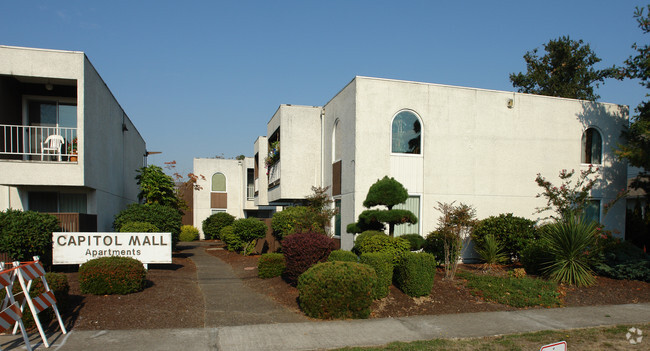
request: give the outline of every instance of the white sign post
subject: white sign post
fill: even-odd
[[[172,263],[171,254],[172,243],[171,238],[171,233],[118,233],[108,232],[104,233],[90,232],[54,232],[53,237],[53,264],[82,264],[92,259],[111,256],[130,257],[138,260],[145,264],[164,263]]]
[[[566,351],[567,349],[567,345],[566,341],[561,341],[556,343],[545,345],[540,348],[540,351]]]

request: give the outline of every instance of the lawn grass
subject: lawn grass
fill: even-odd
[[[647,350],[650,341],[643,340],[641,344],[633,345],[628,342],[626,335],[629,328],[635,327],[645,331],[650,330],[650,323],[640,325],[633,325],[553,331],[544,331],[504,336],[462,339],[436,339],[427,341],[403,342],[397,342],[378,347],[352,347],[337,349],[337,351],[401,351],[440,350],[466,351],[475,350],[515,351],[538,350],[545,345],[561,341],[567,341],[567,349],[572,351],[593,350]]]
[[[467,280],[466,286],[470,289],[472,294],[479,296],[487,300],[516,307],[531,307],[535,306],[552,307],[556,307],[561,305],[560,295],[558,291],[558,286],[556,283],[536,278],[524,277],[519,278],[511,277],[502,277],[487,275],[478,275],[467,272],[458,272],[457,276]]]

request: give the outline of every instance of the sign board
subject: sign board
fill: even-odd
[[[171,250],[172,246],[171,233],[120,233],[108,232],[104,233],[90,232],[54,232],[53,237],[53,264],[82,264],[92,259],[111,256],[130,257],[138,260],[145,264],[158,263],[172,263]]]
[[[550,344],[542,346],[539,351],[566,351],[567,349],[567,345],[566,341],[561,341],[559,342]]]

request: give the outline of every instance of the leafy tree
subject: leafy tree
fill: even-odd
[[[606,78],[614,77],[615,71],[614,67],[598,70],[592,67],[601,60],[590,48],[589,44],[583,44],[582,40],[574,41],[567,36],[563,36],[544,44],[545,56],[539,57],[537,48],[531,52],[527,52],[524,56],[527,67],[526,73],[510,73],[510,79],[513,85],[519,92],[544,95],[587,100],[596,100],[600,97],[594,93],[594,85],[596,89]]]
[[[564,182],[559,187],[555,186],[539,173],[534,181],[544,190],[535,197],[545,197],[547,200],[547,205],[541,208],[537,208],[536,213],[542,213],[549,210],[555,211],[558,216],[549,216],[555,220],[567,219],[573,217],[581,217],[588,205],[590,191],[594,187],[598,177],[593,175],[599,170],[590,165],[588,169],[582,170],[574,184],[572,178],[575,173],[575,170],[568,171],[565,169],[559,172],[559,178]]]
[[[650,199],[650,101],[643,101],[636,108],[637,115],[632,118],[632,122],[628,130],[623,133],[625,140],[625,144],[619,146],[616,152],[619,157],[627,160],[630,165],[641,168],[642,171],[636,179],[632,182],[631,187],[637,189],[643,189],[649,201]],[[625,66],[620,70],[619,78],[626,78],[639,79],[642,86],[650,89],[650,46],[646,45],[639,45],[635,43],[632,47],[637,52],[635,56],[630,56],[625,62]],[[637,8],[634,15],[640,28],[644,34],[650,33],[650,4],[646,13],[645,8]]]
[[[441,238],[443,243],[445,275],[445,279],[453,280],[457,269],[459,259],[464,247],[466,247],[476,224],[476,210],[471,206],[461,203],[457,207],[453,203],[442,203],[438,202],[436,209],[442,213],[441,217],[438,220],[438,225],[436,229],[437,235]]]
[[[392,178],[386,176],[372,185],[369,190],[366,198],[363,203],[364,207],[369,208],[375,206],[385,206],[388,210],[379,210],[379,209],[363,211],[359,216],[358,222],[348,225],[347,231],[353,233],[360,233],[369,230],[383,230],[385,222],[389,227],[389,235],[394,237],[394,228],[396,224],[406,223],[417,224],[417,218],[413,213],[407,210],[393,209],[394,206],[405,202],[408,198],[408,193],[401,183]]]
[[[146,204],[152,204],[156,203],[164,206],[168,206],[178,210],[181,205],[175,190],[174,181],[172,177],[164,173],[162,168],[154,165],[148,165],[150,166],[140,168],[137,172],[140,173],[135,177],[140,188],[140,192],[138,195],[139,200],[144,200]]]

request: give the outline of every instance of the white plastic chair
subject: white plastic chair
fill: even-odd
[[[61,147],[64,142],[64,138],[59,135],[51,135],[43,142],[41,142],[41,160],[43,160],[43,157],[46,152],[49,156],[52,151],[58,157],[58,161],[61,161]]]

